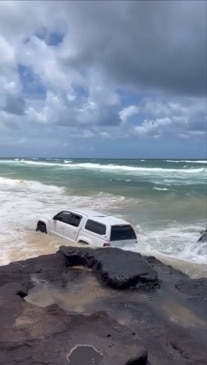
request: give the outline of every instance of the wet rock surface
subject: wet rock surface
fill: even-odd
[[[0,364],[21,364],[25,365],[36,364],[67,365],[84,365],[99,364],[101,359],[103,365],[112,363],[116,365],[122,364],[126,364],[130,358],[135,358],[137,364],[147,364],[147,354],[144,348],[138,339],[136,339],[131,331],[108,317],[107,313],[98,312],[90,316],[78,315],[69,315],[57,306],[50,306],[43,309],[29,304],[17,299],[13,303],[13,316],[9,326],[5,324],[1,329],[0,338]],[[81,351],[80,347],[75,352],[71,352],[77,345],[80,346],[83,344],[87,345],[91,348],[95,347],[96,351],[96,357],[92,352],[86,351]],[[84,355],[80,363],[80,354]],[[8,302],[6,306],[11,306]]]
[[[207,303],[207,279],[205,278],[200,278],[194,279],[186,278],[178,281],[175,286],[181,292],[186,294],[188,299],[193,301],[197,301],[201,304],[203,301],[203,305],[206,309]]]
[[[135,365],[139,364],[144,365],[202,365],[206,364],[206,342],[207,324],[206,291],[207,279],[191,279],[181,272],[163,264],[154,258],[145,258],[147,265],[153,271],[148,271],[147,278],[157,281],[157,273],[160,280],[160,287],[156,286],[151,290],[144,286],[132,286],[128,289],[122,284],[111,288],[111,281],[103,280],[102,274],[107,268],[110,278],[117,275],[119,264],[114,269],[107,252],[111,251],[111,259],[114,263],[114,257],[120,257],[120,265],[123,264],[121,255],[112,249],[90,250],[91,249],[75,250],[71,247],[67,249],[68,253],[73,251],[72,260],[68,263],[68,256],[59,251],[53,255],[42,256],[0,267],[0,365],[37,365],[41,364],[54,365],[64,364],[77,365]],[[29,303],[27,298],[32,297],[33,290],[37,289],[40,284],[39,294],[41,299],[45,295],[41,286],[47,287],[53,295],[55,289],[57,296],[53,296],[49,306],[41,307],[41,300],[36,301],[36,305]],[[69,265],[85,265],[86,261],[76,261],[78,257],[90,258],[87,265],[92,269],[74,267]],[[123,273],[126,278],[128,270],[124,267]],[[103,265],[102,269],[98,267],[98,263]],[[124,257],[131,259],[131,254]],[[93,260],[98,261],[95,265]],[[143,271],[139,273],[142,277]]]
[[[93,346],[87,345],[78,345],[73,348],[68,356],[68,360],[71,365],[82,365],[84,358],[84,365],[85,365],[95,364],[93,365],[100,364],[100,363],[104,355]]]

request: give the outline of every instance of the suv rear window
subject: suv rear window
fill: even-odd
[[[101,235],[105,235],[106,233],[106,227],[105,225],[98,222],[92,220],[88,220],[85,226],[85,229],[98,234]]]
[[[136,239],[136,237],[135,233],[133,229],[130,225],[115,225],[111,227],[111,236],[110,241],[127,240],[132,239]]]

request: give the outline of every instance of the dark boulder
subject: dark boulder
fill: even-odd
[[[205,231],[201,232],[201,235],[197,242],[207,242],[207,228]]]
[[[158,281],[157,274],[143,257],[139,254],[134,252],[122,250],[118,248],[100,248],[96,249],[84,248],[78,248],[61,246],[60,251],[67,259],[68,265],[71,266],[82,265],[92,269],[96,273],[97,273],[104,282],[110,287],[118,289],[126,289],[138,287],[153,288],[158,286]]]

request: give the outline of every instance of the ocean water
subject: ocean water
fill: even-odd
[[[76,207],[87,207],[124,218],[133,224],[138,236],[138,245],[124,248],[150,255],[154,255],[168,262],[180,263],[181,268],[187,266],[198,275],[206,270],[207,260],[207,243],[197,243],[201,231],[207,227],[206,219],[207,201],[207,161],[199,160],[140,160],[132,159],[128,160],[88,159],[50,159],[44,158],[22,159],[15,158],[11,159],[0,159],[0,201],[1,205],[0,220],[0,264],[6,264],[11,261],[51,252],[55,252],[61,244],[69,243],[58,238],[34,232],[37,220],[41,215],[50,217],[59,211]]]

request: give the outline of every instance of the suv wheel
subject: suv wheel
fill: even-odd
[[[40,221],[39,221],[36,228],[36,231],[39,231],[43,233],[47,233],[47,229],[45,223],[44,223]]]
[[[79,242],[78,240],[78,243],[86,245],[88,245],[88,243],[84,241],[80,240]]]

